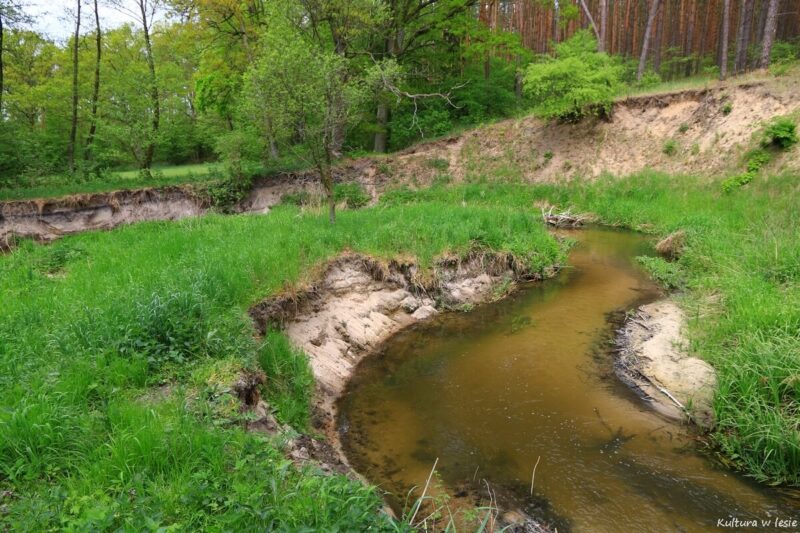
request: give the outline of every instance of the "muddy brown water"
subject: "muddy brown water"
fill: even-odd
[[[412,488],[418,496],[436,460],[439,480],[432,492],[449,492],[453,502],[472,498],[490,484],[502,508],[519,509],[563,531],[706,531],[722,519],[752,520],[800,517],[798,501],[759,486],[723,468],[701,452],[690,428],[661,418],[614,377],[610,350],[614,314],[655,299],[659,292],[633,260],[653,247],[641,235],[595,228],[570,234],[580,241],[570,255],[570,265],[554,280],[529,285],[506,300],[464,313],[452,313],[394,336],[379,352],[362,363],[339,404],[338,423],[344,449],[354,468],[385,491],[394,510],[401,511]],[[535,466],[533,497],[529,491]]]

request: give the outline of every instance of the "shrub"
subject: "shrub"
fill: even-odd
[[[722,107],[721,111],[724,115],[728,115],[732,112],[733,108],[733,104],[729,102],[725,102]]]
[[[770,153],[763,149],[756,149],[746,153],[746,165],[748,173],[756,173],[767,164],[771,161],[771,157]]]
[[[577,121],[586,116],[608,116],[611,110],[613,99],[622,82],[623,69],[618,60],[596,50],[596,41],[588,31],[579,31],[571,38],[555,46],[555,57],[548,57],[541,62],[531,64],[527,69],[524,78],[524,91],[531,100],[537,113],[545,117],[568,121]]]
[[[336,184],[334,188],[334,198],[337,203],[345,202],[348,208],[358,208],[363,207],[368,204],[371,198],[363,189],[359,184],[353,183],[344,183],[342,184]]]
[[[764,148],[772,146],[785,150],[789,148],[798,142],[798,138],[794,121],[787,117],[779,117],[770,122],[765,129],[762,137],[761,144]]]
[[[299,207],[309,205],[311,201],[311,197],[308,191],[302,190],[297,192],[284,194],[281,198],[281,202],[282,204],[298,206]]]
[[[722,188],[725,193],[729,193],[740,187],[745,185],[749,183],[753,180],[754,176],[754,172],[746,172],[746,173],[728,178],[722,182]]]
[[[678,142],[673,139],[668,139],[664,144],[662,150],[663,153],[669,156],[672,156],[676,154],[678,149]]]
[[[686,123],[681,123],[678,129],[680,133],[685,133],[688,131],[689,127],[690,126]]]

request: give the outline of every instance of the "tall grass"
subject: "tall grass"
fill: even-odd
[[[562,260],[563,250],[546,232],[535,214],[514,209],[431,202],[342,212],[335,227],[319,213],[286,206],[274,209],[269,215],[209,216],[177,222],[145,223],[108,232],[76,235],[45,246],[25,242],[12,254],[0,257],[0,490],[9,490],[0,522],[14,530],[182,529],[343,530],[398,527],[380,514],[377,493],[341,477],[327,477],[293,467],[272,444],[242,430],[240,410],[229,388],[239,370],[259,366],[269,375],[264,393],[279,418],[301,430],[307,429],[312,379],[307,361],[277,332],[257,342],[246,310],[256,301],[303,279],[323,261],[349,249],[382,257],[413,256],[428,267],[440,253],[463,253],[475,243],[520,254],[536,270]]]

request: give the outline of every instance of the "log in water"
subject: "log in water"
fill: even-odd
[[[435,460],[441,481],[436,490],[448,492],[453,498],[463,497],[485,480],[498,491],[501,507],[521,509],[563,531],[704,531],[716,526],[719,519],[753,520],[800,515],[798,502],[761,487],[725,469],[700,452],[690,428],[663,419],[614,377],[610,352],[611,314],[657,298],[657,290],[633,260],[651,248],[645,238],[631,233],[594,229],[571,234],[581,242],[570,255],[570,266],[554,280],[530,285],[502,302],[480,307],[469,313],[452,313],[394,336],[376,355],[364,361],[339,404],[339,426],[345,451],[354,468],[385,491],[396,510],[402,510],[409,489],[424,485]],[[537,466],[532,497],[530,491],[533,468]]]

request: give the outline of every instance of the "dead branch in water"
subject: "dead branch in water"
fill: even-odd
[[[546,224],[554,227],[567,228],[575,228],[580,227],[585,223],[589,221],[589,216],[578,214],[572,214],[570,210],[559,212],[555,212],[555,206],[550,206],[547,211],[543,206],[541,209],[543,219]]]

